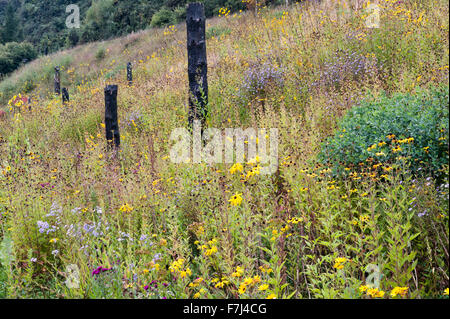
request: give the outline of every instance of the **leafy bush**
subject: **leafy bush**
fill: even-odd
[[[21,43],[11,42],[4,45],[0,45],[0,76],[5,75],[16,70],[19,66],[36,58],[38,54],[31,44],[27,43]]]
[[[96,60],[99,61],[104,60],[102,59],[106,56],[106,52],[104,48],[102,47],[98,49],[95,55]]]
[[[173,12],[167,8],[164,7],[154,14],[150,23],[151,27],[161,27],[167,25],[175,24],[175,17]]]
[[[408,94],[397,94],[392,97],[382,96],[375,100],[366,99],[360,105],[350,110],[340,123],[338,132],[322,146],[322,151],[319,157],[322,161],[331,163],[338,172],[342,171],[345,166],[353,166],[372,158],[375,162],[386,163],[391,163],[400,157],[410,157],[412,161],[412,167],[413,173],[426,168],[436,173],[444,164],[448,163],[448,86],[421,92],[416,95]]]

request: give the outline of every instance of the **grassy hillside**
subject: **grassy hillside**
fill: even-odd
[[[171,131],[187,125],[188,86],[185,26],[145,31],[110,41],[81,46],[36,60],[0,83],[6,115],[0,119],[0,297],[71,298],[444,298],[449,287],[448,166],[448,16],[448,1],[381,1],[381,27],[370,29],[365,26],[366,12],[342,1],[313,2],[251,13],[229,14],[207,21],[207,33],[210,127],[279,128],[279,167],[275,175],[261,176],[257,158],[241,164],[175,164],[169,159]],[[118,103],[122,144],[118,154],[107,149],[104,134],[104,88],[107,84],[119,84]],[[54,65],[62,65],[62,86],[69,87],[71,102],[64,106],[51,92]],[[25,92],[32,97],[31,107],[10,100],[10,96]],[[128,60],[134,64],[134,85],[128,88],[124,69]],[[76,268],[78,288],[68,288],[65,282],[72,266]],[[378,268],[382,277],[378,285],[373,286]]]

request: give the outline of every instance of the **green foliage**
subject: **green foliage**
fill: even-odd
[[[61,134],[62,138],[66,140],[70,140],[76,142],[84,142],[85,135],[94,135],[96,132],[101,121],[101,115],[94,111],[89,111],[81,117],[69,120],[62,130]]]
[[[420,132],[408,143],[410,131],[390,139],[373,149],[375,156],[383,146],[411,151],[431,122],[432,108],[437,115],[448,100],[448,88],[424,89],[447,84],[449,59],[439,53],[448,51],[448,3],[425,0],[427,7],[416,7],[417,2],[386,2],[382,18],[392,25],[387,31],[365,29],[362,12],[347,12],[343,5],[316,7],[315,2],[281,9],[229,15],[207,21],[216,34],[228,27],[232,33],[208,39],[209,127],[279,128],[277,172],[272,175],[258,174],[262,164],[255,160],[238,164],[174,163],[170,160],[170,136],[174,129],[187,125],[185,30],[150,30],[119,39],[80,47],[36,61],[0,83],[1,100],[5,91],[17,95],[24,88],[23,77],[36,86],[31,110],[25,105],[8,105],[0,126],[0,240],[11,237],[15,259],[9,267],[0,266],[0,296],[8,298],[308,298],[442,298],[449,282],[448,164],[442,168],[443,179],[409,174],[415,159],[391,165],[392,160],[362,168],[349,165],[348,176],[334,177],[329,166],[316,164],[320,144],[336,129],[337,121],[347,113],[360,114],[362,124],[348,125],[354,129],[346,143],[363,140],[362,152],[378,141],[380,133],[366,122],[402,129],[415,128]],[[146,26],[163,4],[170,10],[184,6],[184,1],[114,1],[114,21],[123,32],[136,26],[126,21],[139,8],[149,8],[141,14]],[[108,148],[105,137],[103,88],[106,82],[119,84],[118,106],[121,146],[117,152]],[[377,78],[350,75],[360,59],[331,58],[344,47],[353,56],[370,58],[377,66]],[[53,67],[60,64],[63,85],[70,88],[71,102],[65,106],[52,92]],[[76,265],[79,271],[79,288],[66,287],[69,265]],[[268,64],[284,74],[278,86],[264,70]],[[418,92],[362,100],[369,86],[374,97],[383,92]],[[127,86],[124,67],[128,61],[133,61],[134,83]],[[212,6],[230,6],[238,1],[206,1],[208,15]],[[94,55],[99,48],[106,48],[108,57],[98,61]],[[434,137],[447,144],[448,133],[445,129]],[[365,105],[373,113],[351,110],[354,105]],[[373,56],[376,43],[382,39],[387,45]],[[396,117],[387,123],[380,109]],[[407,108],[423,110],[423,120]],[[239,94],[253,88],[253,99]],[[400,285],[406,294],[390,295]],[[430,42],[416,40],[432,33]],[[358,135],[366,127],[367,142]],[[431,43],[427,50],[410,50]],[[319,79],[327,80],[314,87],[310,86]],[[423,11],[423,23],[416,22]],[[395,30],[407,31],[401,37]],[[262,134],[256,140],[262,146]],[[372,284],[380,290],[367,289]],[[386,32],[383,38],[377,32]]]
[[[105,48],[101,47],[97,50],[97,51],[95,55],[96,60],[99,61],[103,60],[106,55],[106,51]]]
[[[25,69],[18,79],[7,78],[0,83],[0,103],[7,103],[10,98],[19,92],[26,93],[31,92],[36,87],[38,83],[47,87],[50,89],[53,85],[54,70],[54,66],[58,65],[64,68],[68,67],[73,61],[73,57],[69,55],[65,55],[57,58],[51,63],[41,64],[34,67]],[[65,85],[63,77],[62,81],[62,85]]]
[[[171,25],[175,23],[175,17],[172,11],[165,7],[163,7],[157,12],[152,17],[150,25],[153,27],[160,27],[168,25]]]
[[[66,43],[66,47],[72,47],[78,44],[79,40],[79,36],[77,31],[74,29],[72,29],[67,36]]]
[[[206,32],[206,39],[212,39],[210,38],[215,37],[217,38],[221,36],[225,36],[231,33],[231,29],[227,27],[219,26],[214,26],[212,27],[207,29]]]
[[[4,43],[16,41],[20,40],[19,20],[17,16],[16,11],[12,3],[9,3],[5,11],[4,15],[5,17],[4,24],[1,30],[0,43]]]
[[[378,99],[366,99],[358,106],[351,109],[340,122],[338,131],[322,146],[320,158],[324,163],[331,163],[337,172],[342,172],[344,167],[353,166],[372,158],[381,163],[392,163],[400,156],[412,158],[413,164],[411,168],[414,172],[418,172],[421,168],[436,173],[448,162],[448,102],[448,86],[424,91],[414,94],[395,94],[392,98],[382,94]]]
[[[13,71],[23,64],[36,58],[37,57],[37,53],[33,46],[29,43],[25,43],[9,42],[4,45],[0,45],[0,77],[9,73]]]

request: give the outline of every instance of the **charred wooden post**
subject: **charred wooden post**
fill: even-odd
[[[65,104],[69,102],[70,100],[69,93],[67,89],[68,88],[63,87],[62,90],[62,103]]]
[[[128,62],[127,65],[127,78],[128,84],[130,87],[133,83],[132,70],[132,66],[131,62]]]
[[[60,93],[60,67],[58,66],[55,67],[54,84],[54,92],[59,95]]]
[[[118,85],[107,85],[104,91],[105,93],[105,117],[106,137],[109,147],[114,143],[115,147],[120,147],[120,138],[118,122],[117,109],[117,99]]]
[[[207,115],[208,93],[207,70],[206,40],[205,31],[205,23],[206,19],[203,3],[190,3],[187,8],[186,25],[187,23],[187,39],[188,61],[188,72],[190,93],[189,94],[189,124],[192,128],[193,121],[197,119],[201,121],[203,127]]]

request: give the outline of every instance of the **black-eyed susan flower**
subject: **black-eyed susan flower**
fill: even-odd
[[[242,193],[240,193],[236,192],[228,201],[230,202],[232,206],[237,206],[241,205],[243,199],[242,197]]]

